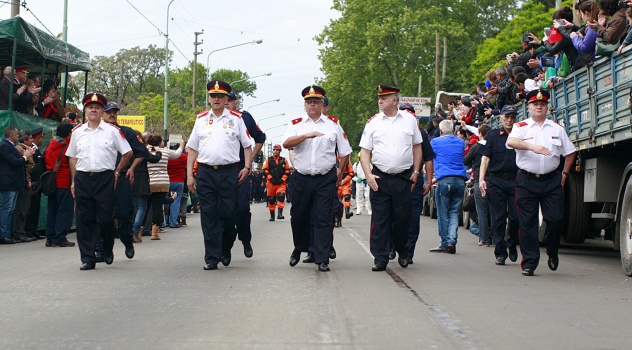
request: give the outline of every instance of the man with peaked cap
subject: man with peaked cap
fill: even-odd
[[[292,205],[290,212],[294,246],[289,262],[290,266],[294,266],[299,262],[301,253],[309,251],[310,227],[313,224],[314,256],[314,261],[318,266],[318,270],[323,272],[330,271],[329,265],[329,255],[332,243],[331,218],[333,203],[333,199],[336,194],[336,187],[340,182],[350,154],[352,151],[344,131],[336,118],[322,115],[323,99],[326,91],[318,86],[312,85],[301,90],[307,115],[295,119],[290,122],[284,136],[283,148],[293,149],[294,155],[293,164],[296,172],[292,175],[293,186]],[[340,166],[336,169],[336,150],[340,158]]]
[[[268,204],[268,208],[270,213],[270,217],[269,221],[275,221],[275,210],[278,205],[278,214],[277,219],[284,219],[283,212],[287,189],[287,182],[290,172],[289,164],[285,158],[280,156],[282,149],[281,144],[275,144],[273,147],[273,155],[265,159],[263,164],[262,169],[266,177],[266,189]]]
[[[550,94],[545,90],[536,89],[526,94],[530,118],[515,124],[507,140],[507,146],[516,150],[516,163],[519,169],[516,181],[516,200],[520,231],[519,237],[521,253],[523,258],[521,262],[522,274],[526,276],[533,276],[539,262],[540,255],[538,233],[538,216],[540,207],[548,232],[545,239],[548,258],[548,267],[553,271],[557,270],[559,263],[558,253],[564,213],[564,192],[563,187],[574,162],[576,150],[562,126],[546,118]],[[562,155],[564,159],[563,171],[560,173],[557,169]]]
[[[188,153],[187,166],[187,184],[191,194],[197,190],[201,209],[201,222],[205,248],[205,263],[204,270],[216,270],[219,262],[226,266],[230,263],[230,256],[223,256],[224,241],[230,239],[228,235],[234,222],[235,211],[239,195],[238,185],[247,180],[251,170],[252,158],[252,143],[248,136],[247,129],[240,113],[225,108],[232,88],[228,83],[218,80],[213,80],[207,83],[208,99],[212,110],[199,113],[186,147]],[[239,169],[241,147],[244,153],[244,168]],[[198,160],[197,183],[194,175],[194,163]]]
[[[482,155],[479,173],[479,188],[482,196],[488,196],[488,200],[491,220],[492,238],[495,248],[494,252],[496,265],[504,265],[507,258],[515,262],[518,256],[517,250],[518,236],[518,215],[515,198],[516,175],[519,169],[516,164],[516,151],[506,147],[507,140],[513,129],[517,116],[517,109],[512,105],[504,105],[501,111],[500,120],[503,127],[488,132],[478,152]]]
[[[239,184],[239,195],[234,219],[236,221],[230,226],[227,238],[224,242],[223,253],[223,262],[230,262],[231,256],[231,252],[236,236],[241,241],[244,248],[244,255],[248,258],[253,257],[253,251],[251,243],[252,236],[251,229],[251,217],[249,196],[252,177],[250,175],[247,179]],[[234,90],[228,94],[228,100],[226,107],[234,113],[240,115],[246,127],[248,133],[253,139],[255,143],[252,154],[255,155],[259,153],[266,139],[266,135],[261,130],[250,113],[246,111],[239,112],[237,110],[239,103],[238,97]],[[245,165],[244,148],[240,148],[240,158],[238,167],[240,171],[246,166],[250,167],[252,163]]]
[[[0,110],[7,110],[9,105],[9,96],[11,83],[11,73],[14,72],[13,89],[13,93],[12,97],[13,101],[12,108],[13,110],[21,113],[28,114],[30,108],[33,104],[33,93],[38,93],[40,88],[29,89],[24,83],[26,81],[27,71],[26,67],[16,67],[14,71],[12,67],[8,66],[4,68],[3,73],[4,77],[0,81]]]
[[[125,248],[125,254],[128,259],[132,259],[135,254],[132,235],[132,224],[134,213],[133,196],[131,187],[134,180],[134,173],[136,166],[144,160],[149,154],[147,148],[139,139],[136,132],[132,129],[126,126],[119,125],[117,120],[119,109],[118,105],[114,101],[109,101],[104,108],[103,121],[119,128],[132,149],[132,156],[129,162],[121,170],[121,175],[118,179],[117,185],[115,191],[115,213],[113,219],[101,228],[98,229],[103,236],[103,230],[111,232],[118,232],[119,239],[123,244]],[[99,238],[96,249],[97,260],[104,255],[103,239]],[[117,165],[123,158],[119,155],[117,158]]]
[[[368,120],[361,137],[360,144],[361,149],[360,156],[361,165],[366,176],[368,185],[371,189],[370,198],[372,210],[370,240],[370,249],[374,259],[373,271],[384,271],[388,263],[391,241],[399,257],[398,262],[402,268],[408,267],[409,259],[406,243],[411,220],[412,205],[411,192],[416,184],[422,166],[422,139],[415,116],[409,112],[397,109],[400,97],[398,88],[379,84],[377,88],[378,105],[380,112]],[[371,170],[371,162],[374,166]]]
[[[76,201],[77,242],[79,246],[82,264],[80,270],[91,270],[95,268],[96,261],[95,252],[98,238],[102,235],[103,241],[104,259],[107,265],[112,264],[114,257],[112,250],[114,242],[114,233],[108,225],[112,222],[115,212],[115,190],[120,177],[125,177],[124,169],[132,156],[132,151],[129,144],[120,129],[102,120],[107,100],[102,94],[90,92],[86,94],[82,101],[87,122],[78,126],[73,130],[71,139],[65,154],[69,157],[69,165],[71,173],[71,192]],[[117,159],[119,154],[123,155],[117,165]]]
[[[26,236],[35,239],[41,239],[47,237],[44,235],[39,235],[38,228],[40,212],[41,196],[41,192],[38,190],[40,177],[45,170],[45,166],[43,156],[39,149],[43,146],[44,132],[43,128],[36,128],[30,131],[33,138],[33,147],[35,148],[35,152],[32,157],[35,165],[30,171],[32,195],[30,202],[30,206],[26,223],[25,230]]]

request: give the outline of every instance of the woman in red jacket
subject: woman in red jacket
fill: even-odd
[[[75,246],[75,242],[69,242],[66,237],[72,225],[74,212],[74,199],[70,191],[71,181],[71,176],[68,162],[68,158],[65,153],[69,143],[72,130],[75,127],[69,123],[62,123],[57,126],[56,136],[45,150],[44,157],[47,171],[53,171],[56,161],[60,158],[60,167],[56,174],[56,190],[48,196],[46,228],[46,246],[63,247],[71,247]]]

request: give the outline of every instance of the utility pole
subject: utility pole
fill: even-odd
[[[442,77],[441,82],[443,83],[445,80],[446,72],[447,54],[447,39],[448,38],[444,37],[443,50],[443,62]]]
[[[439,71],[440,53],[440,37],[437,31],[436,33],[436,45],[435,66],[435,95],[437,94],[440,89],[440,75]]]
[[[192,109],[195,114],[196,104],[196,87],[197,65],[197,56],[201,54],[202,54],[203,50],[202,48],[198,53],[198,45],[199,45],[203,44],[203,40],[202,38],[199,42],[198,39],[198,35],[202,35],[204,33],[202,29],[202,32],[194,32],[195,36],[194,47],[195,47],[193,55],[194,55],[193,75],[192,96]]]
[[[121,109],[123,91],[123,87],[124,67],[124,62],[125,61],[121,60],[120,73],[119,81],[118,83],[117,100],[117,104]]]
[[[19,12],[20,6],[20,0],[12,0],[11,7],[11,18],[18,16],[20,11]]]

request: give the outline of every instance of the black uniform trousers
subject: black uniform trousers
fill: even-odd
[[[518,213],[520,229],[520,247],[523,258],[521,264],[522,269],[530,268],[535,270],[538,266],[540,255],[538,234],[539,230],[539,221],[538,216],[540,207],[543,218],[547,225],[547,235],[545,239],[548,256],[557,257],[560,243],[560,236],[563,223],[564,203],[564,193],[561,184],[561,173],[556,171],[538,177],[520,170],[516,180],[516,200],[518,207]]]
[[[126,248],[133,248],[132,226],[134,214],[133,198],[131,184],[126,176],[122,175],[118,179],[115,191],[115,209],[114,211],[116,219],[105,225],[103,229],[111,231],[114,236],[117,231],[121,242],[123,243]],[[97,243],[96,254],[103,254],[103,239],[100,238]],[[99,232],[103,235],[102,229],[99,227]]]
[[[30,203],[30,207],[27,221],[25,230],[27,235],[31,237],[39,237],[38,229],[40,218],[41,197],[41,193],[42,192],[38,191],[32,195]]]
[[[489,205],[491,219],[492,237],[495,248],[495,257],[507,259],[508,255],[508,248],[514,249],[518,242],[518,214],[515,199],[515,192],[516,178],[509,179],[498,177],[490,174],[486,179],[488,189]]]
[[[211,166],[200,163],[198,170],[197,181],[197,189],[199,201],[201,209],[201,225],[204,238],[205,254],[204,259],[206,264],[216,264],[220,261],[223,251],[223,241],[230,239],[227,235],[232,224],[234,226],[234,217],[236,205],[238,198],[238,168],[236,164],[217,166]]]
[[[315,264],[329,263],[329,252],[331,248],[333,237],[331,227],[332,199],[335,195],[337,178],[335,166],[332,169],[323,175],[310,176],[295,172],[292,176],[292,203],[290,212],[294,246],[294,254],[308,251],[310,243],[310,229],[313,224],[313,251]]]
[[[223,242],[223,255],[229,255],[237,236],[244,246],[249,246],[251,241],[251,218],[249,194],[251,181],[250,176],[240,184],[238,184],[238,197],[235,210],[234,221],[230,226],[228,230],[230,232],[225,232],[226,239]]]
[[[110,170],[94,173],[77,171],[75,178],[75,186],[77,242],[80,250],[81,259],[82,263],[95,264],[95,251],[98,239],[101,235],[98,230],[100,229],[103,237],[103,249],[106,254],[111,254],[114,242],[114,233],[105,226],[113,221],[115,203],[114,184],[114,172]]]
[[[408,257],[408,251],[406,247],[412,214],[411,182],[410,177],[412,169],[407,170],[398,174],[387,174],[374,167],[372,173],[377,176],[378,191],[370,190],[370,200],[372,208],[370,235],[370,248],[375,263],[388,264],[391,240],[397,253],[403,257]]]

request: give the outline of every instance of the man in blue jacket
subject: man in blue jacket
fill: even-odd
[[[11,244],[15,243],[11,237],[11,218],[16,205],[17,194],[20,189],[25,188],[26,182],[26,178],[25,165],[28,157],[32,156],[35,152],[35,148],[27,148],[23,156],[15,147],[18,137],[18,129],[13,126],[7,126],[4,131],[4,137],[0,143],[0,195],[1,199],[0,206],[0,244]]]
[[[436,156],[434,163],[435,176],[437,180],[437,188],[435,194],[435,202],[437,203],[438,229],[441,241],[439,246],[430,250],[430,252],[454,254],[456,251],[458,223],[458,214],[463,197],[465,187],[466,173],[466,169],[463,163],[463,155],[465,151],[465,142],[453,134],[453,123],[449,120],[444,120],[439,125],[441,136],[431,140],[431,144]]]

